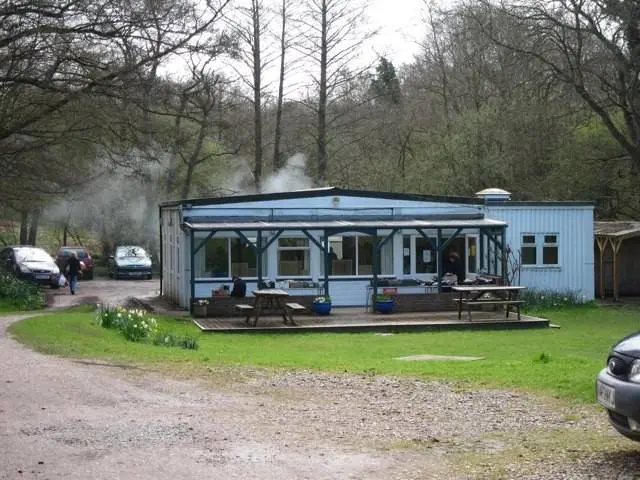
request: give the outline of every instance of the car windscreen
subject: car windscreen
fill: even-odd
[[[82,259],[87,258],[88,254],[86,250],[82,249],[64,249],[62,253],[63,258],[64,257],[70,257],[73,252],[75,252],[77,257],[77,258]]]
[[[147,257],[147,253],[144,249],[140,247],[136,247],[132,246],[133,247],[119,247],[116,251],[116,257],[119,258],[132,257],[143,258]]]
[[[31,261],[52,262],[52,259],[49,254],[45,251],[41,249],[35,248],[21,248],[15,250],[16,260],[19,262],[27,261]]]

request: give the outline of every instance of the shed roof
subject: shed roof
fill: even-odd
[[[640,221],[598,221],[594,223],[594,235],[599,236],[621,238],[627,238],[636,236],[640,236]]]
[[[382,229],[405,228],[421,229],[466,228],[498,228],[507,226],[506,222],[484,218],[463,220],[418,220],[414,219],[383,221],[377,220],[331,220],[309,221],[279,221],[229,222],[225,221],[217,222],[197,222],[197,219],[193,218],[183,224],[186,228],[196,231],[205,231],[268,230],[315,230]]]

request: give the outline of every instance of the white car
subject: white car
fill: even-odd
[[[53,288],[59,288],[58,280],[60,275],[60,270],[51,256],[44,249],[31,246],[15,246],[8,247],[0,251],[0,268],[24,280],[45,285],[49,285]]]
[[[109,276],[116,279],[121,278],[141,278],[152,279],[152,264],[151,257],[141,246],[118,246],[114,255],[110,256],[108,260],[108,272]]]

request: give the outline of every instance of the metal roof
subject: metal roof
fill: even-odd
[[[484,205],[484,200],[479,198],[459,196],[419,194],[347,189],[336,187],[323,187],[286,192],[263,193],[223,196],[219,197],[186,199],[161,203],[160,208],[180,206],[186,207],[204,205],[216,205],[275,200],[309,198],[332,196],[361,197],[394,200],[415,201],[422,202],[429,201],[433,202],[454,203],[469,205]]]
[[[597,236],[613,237],[620,238],[625,238],[637,236],[640,236],[640,221],[598,221],[594,223],[594,234]]]
[[[466,228],[495,228],[507,226],[506,222],[489,219],[449,220],[392,220],[388,221],[372,220],[333,220],[311,221],[288,221],[284,222],[268,221],[240,222],[199,222],[193,218],[183,224],[186,228],[196,231],[219,231],[226,230],[231,231],[246,230],[315,230],[334,229],[338,230],[353,229],[382,229],[405,228],[421,229]]]

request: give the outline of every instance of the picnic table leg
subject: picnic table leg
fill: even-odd
[[[458,305],[459,306],[458,311],[458,319],[461,320],[462,304],[463,297],[463,293],[461,291],[460,293]]]
[[[253,324],[254,328],[257,324],[260,314],[262,307],[262,303],[261,297],[256,297],[255,304],[254,302],[255,311],[255,315]]]

